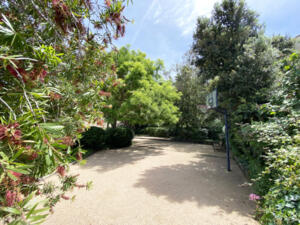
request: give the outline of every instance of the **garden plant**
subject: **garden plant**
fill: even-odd
[[[0,2],[0,102],[0,214],[3,224],[36,224],[42,222],[53,209],[56,203],[63,199],[67,200],[75,198],[66,193],[69,189],[78,188],[89,188],[91,183],[83,184],[77,183],[78,175],[67,175],[69,161],[79,160],[83,164],[81,146],[72,148],[90,122],[103,125],[103,116],[102,109],[110,106],[106,104],[109,93],[117,85],[115,65],[110,56],[105,50],[113,40],[123,36],[125,32],[125,25],[129,20],[122,15],[124,8],[130,2],[119,0],[91,1],[87,0],[76,1],[70,0],[47,0],[43,1],[31,0],[5,0]],[[60,184],[45,182],[42,177],[56,171],[59,177]],[[35,200],[37,195],[44,201],[40,202]]]

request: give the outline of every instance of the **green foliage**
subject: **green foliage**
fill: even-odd
[[[217,118],[213,118],[215,119],[210,119],[205,123],[206,127],[205,127],[208,131],[208,135],[207,133],[208,138],[217,141],[225,141],[224,138],[225,140],[224,131],[223,133],[224,126],[225,126],[223,121]]]
[[[105,110],[105,116],[110,123],[115,127],[117,121],[123,122],[124,124],[132,126],[137,125],[152,124],[175,123],[178,119],[178,109],[173,103],[180,98],[180,94],[176,90],[169,81],[164,81],[159,74],[159,72],[163,66],[161,61],[154,62],[146,58],[146,54],[139,52],[131,51],[127,48],[123,47],[119,51],[113,58],[118,66],[117,72],[119,80],[119,84],[112,92],[112,96],[107,102],[113,107]]]
[[[292,54],[294,49],[295,49],[295,41],[292,39],[286,36],[282,36],[278,35],[272,37],[271,42],[272,46],[276,48],[280,51],[281,54],[280,55],[281,58],[284,57],[288,56]]]
[[[173,103],[179,98],[179,94],[177,93],[175,89],[170,82],[164,82],[160,84],[154,81],[141,80],[140,83],[143,86],[138,89],[131,92],[131,96],[127,101],[123,103],[120,109],[122,115],[120,119],[121,121],[125,121],[132,125],[161,124],[171,124],[175,123],[178,119],[178,109]]]
[[[257,15],[247,7],[244,1],[229,0],[225,0],[215,6],[211,19],[203,18],[198,18],[197,28],[194,37],[193,51],[195,55],[194,58],[194,63],[199,69],[199,76],[203,84],[210,83],[210,88],[218,88],[220,106],[225,107],[231,111],[244,101],[262,103],[266,101],[268,94],[264,92],[271,86],[275,73],[278,68],[273,64],[279,54],[279,50],[272,46],[271,40],[263,36],[260,26],[257,21]],[[276,46],[274,39],[274,46]]]
[[[230,112],[231,132],[231,143],[234,154],[253,180],[253,187],[256,193],[263,196],[259,203],[258,215],[263,224],[299,224],[300,213],[299,202],[300,189],[299,182],[299,141],[300,133],[299,124],[300,96],[299,55],[295,53],[291,54],[295,44],[290,38],[279,36],[271,38],[266,38],[257,21],[257,16],[253,11],[249,10],[243,1],[235,0],[225,0],[215,6],[211,19],[199,18],[194,36],[193,51],[193,61],[199,70],[198,74],[201,83],[210,89],[217,88],[219,93],[219,105],[225,108]],[[206,119],[205,123],[209,126],[210,119]],[[290,58],[284,58],[291,53]]]
[[[99,150],[104,149],[105,147],[106,138],[106,134],[105,130],[99,127],[92,127],[82,134],[82,137],[80,141],[81,144],[84,149]]]
[[[269,152],[267,156],[267,165],[266,169],[261,176],[272,176],[274,183],[265,196],[264,202],[262,204],[261,212],[263,213],[261,220],[263,224],[273,224],[296,225],[300,223],[300,153],[300,148],[295,146],[287,146],[277,150],[274,152]]]
[[[143,134],[144,134],[155,137],[170,137],[170,132],[169,128],[165,127],[148,127],[144,129],[140,132]]]
[[[204,128],[190,127],[192,128],[182,128],[178,127],[174,129],[176,130],[171,131],[174,136],[174,139],[180,141],[188,141],[200,143],[204,143],[207,138],[208,140],[208,130]]]
[[[111,148],[119,148],[128,147],[132,144],[132,140],[134,136],[134,132],[129,128],[122,127],[118,127],[116,128],[108,128],[106,131],[107,138],[106,139],[106,144]]]
[[[192,127],[199,127],[203,126],[204,121],[209,117],[208,113],[201,111],[201,106],[205,106],[205,96],[207,92],[203,85],[201,85],[200,80],[197,75],[198,71],[196,68],[187,63],[183,65],[177,66],[177,72],[175,80],[175,86],[182,94],[181,98],[175,102],[179,108],[181,113],[177,125],[182,128],[187,127],[187,128]]]
[[[99,95],[100,91],[112,89],[116,78],[115,67],[111,55],[104,51],[114,35],[116,39],[124,34],[126,20],[122,14],[126,1],[118,0],[110,1],[111,5],[96,3],[90,4],[89,0],[77,1],[66,0],[62,1],[12,0],[0,1],[0,78],[0,187],[1,223],[10,224],[34,224],[42,221],[61,198],[68,199],[64,194],[75,187],[77,180],[75,176],[69,176],[65,174],[69,163],[77,159],[81,161],[82,149],[78,146],[75,157],[72,147],[88,124],[104,122],[102,110],[106,105],[107,96]],[[40,207],[46,207],[46,211],[38,210],[33,206],[28,207],[22,201],[32,195],[39,195],[48,200]],[[56,170],[60,176],[59,185],[52,185],[42,182],[38,182],[38,179]]]
[[[300,62],[298,54],[292,54],[289,58],[283,62],[285,70],[280,77],[278,85],[274,88],[271,102],[262,105],[256,108],[259,121],[252,121],[251,124],[241,124],[234,129],[232,141],[235,149],[235,153],[241,161],[245,162],[245,166],[254,182],[253,186],[256,192],[265,197],[261,202],[261,207],[258,212],[261,216],[261,221],[265,224],[299,224],[300,215],[299,200],[300,193],[299,178],[300,171],[299,144],[300,124],[299,101],[300,97],[299,92],[299,80]]]
[[[243,44],[251,37],[257,36],[260,26],[257,22],[257,15],[252,11],[247,8],[244,1],[229,0],[225,0],[221,3],[216,5],[213,11],[211,19],[205,18],[200,18],[198,19],[196,31],[194,35],[194,39],[193,50],[197,57],[195,62],[198,67],[204,72],[205,80],[218,76],[222,73],[227,73],[222,76],[228,76],[231,71],[236,67],[236,61],[239,56],[243,54],[244,48]]]
[[[262,209],[263,215],[261,219],[264,223],[269,224],[274,221],[278,224],[300,224],[300,218],[300,153],[299,143],[300,127],[300,106],[299,108],[300,96],[299,88],[300,82],[300,57],[296,54],[292,54],[286,62],[285,71],[281,84],[278,88],[277,92],[274,96],[273,104],[280,104],[276,111],[275,111],[270,114],[276,116],[270,120],[282,126],[283,132],[273,136],[270,146],[266,146],[269,150],[266,156],[266,165],[265,169],[261,175],[262,179],[267,176],[272,176],[273,184],[266,195],[265,200],[262,204]]]

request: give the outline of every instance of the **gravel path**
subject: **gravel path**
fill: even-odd
[[[167,140],[145,137],[136,137],[132,147],[123,149],[102,151],[89,157],[86,166],[72,165],[70,171],[75,174],[80,173],[80,179],[82,183],[90,180],[94,181],[92,191],[74,190],[77,199],[73,202],[69,201],[62,201],[55,208],[54,214],[49,217],[45,224],[52,225],[247,225],[258,224],[251,216],[255,209],[255,205],[247,199],[252,190],[245,185],[246,181],[237,165],[233,162],[232,172],[226,172],[226,160],[225,153],[219,152],[214,152],[211,146],[173,142]]]

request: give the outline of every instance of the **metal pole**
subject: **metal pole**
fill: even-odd
[[[228,127],[228,116],[226,108],[224,111],[225,123],[225,133],[226,145],[227,161],[227,170],[230,171],[231,171],[230,160],[230,151],[229,142]]]

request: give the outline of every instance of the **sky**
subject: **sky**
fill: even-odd
[[[124,15],[129,19],[135,22],[127,24],[125,37],[113,42],[117,47],[121,47],[129,43],[132,50],[140,50],[146,53],[148,57],[154,60],[159,59],[163,60],[167,69],[171,69],[176,63],[180,63],[184,54],[190,49],[193,41],[193,33],[196,25],[196,21],[199,16],[203,16],[210,17],[214,4],[222,0],[133,0],[133,4],[130,4],[124,11]],[[265,25],[265,31],[266,35],[271,36],[280,34],[294,37],[300,34],[300,0],[245,0],[250,9],[255,10],[259,15],[259,22]]]

